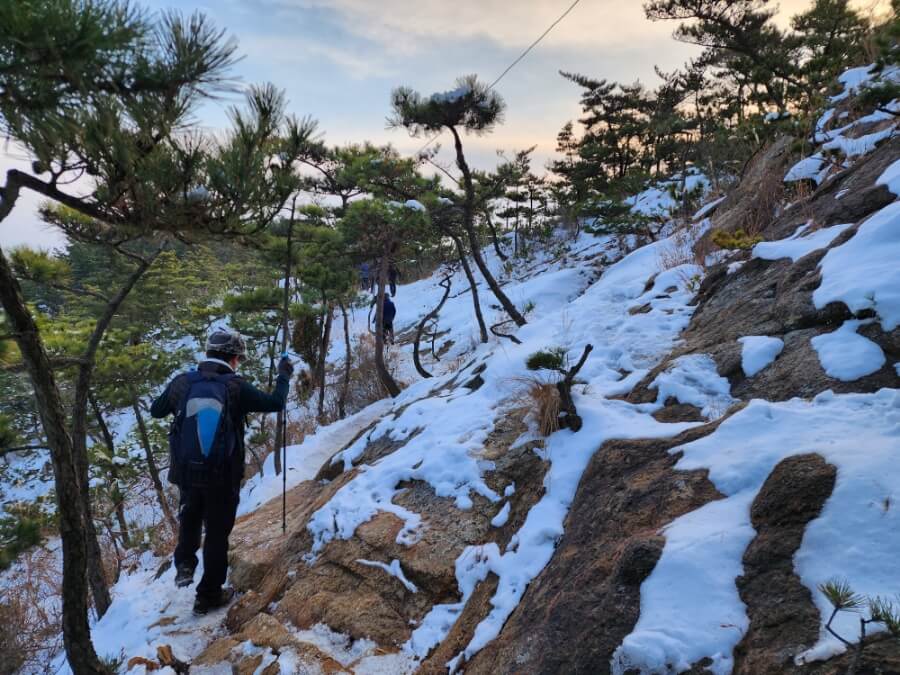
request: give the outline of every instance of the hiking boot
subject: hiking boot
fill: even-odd
[[[223,588],[211,596],[207,595],[197,595],[193,609],[194,615],[206,615],[209,611],[221,608],[229,604],[233,598],[235,593],[233,588]]]
[[[194,572],[194,568],[184,565],[183,565],[176,568],[175,585],[179,588],[187,587],[193,583]]]

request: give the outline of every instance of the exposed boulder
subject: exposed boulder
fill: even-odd
[[[817,516],[832,491],[837,471],[817,455],[799,455],[784,460],[775,467],[751,506],[751,520],[757,534],[743,556],[744,574],[736,582],[751,621],[750,629],[736,649],[735,672],[753,673],[782,672],[793,667],[793,658],[810,647],[818,640],[821,624],[819,613],[813,604],[810,592],[800,581],[793,569],[793,556],[799,548],[807,524]]]
[[[608,673],[611,655],[637,621],[640,605],[640,585],[653,569],[664,547],[659,529],[681,515],[721,496],[702,472],[676,472],[671,469],[678,459],[668,449],[711,433],[716,423],[688,431],[673,439],[607,442],[597,451],[583,477],[566,522],[566,530],[550,563],[531,585],[497,639],[490,643],[466,665],[466,673]]]

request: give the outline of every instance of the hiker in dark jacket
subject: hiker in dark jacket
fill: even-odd
[[[370,290],[371,286],[370,273],[370,267],[368,262],[364,262],[359,265],[360,281],[360,288],[362,291],[366,291]]]
[[[397,289],[397,282],[400,276],[399,270],[394,262],[390,262],[388,270],[388,278],[390,289],[391,297],[395,297]]]
[[[394,339],[393,322],[396,315],[396,307],[389,297],[385,294],[382,315],[384,341],[392,344]]]
[[[201,532],[205,530],[203,545],[203,576],[196,588],[195,614],[206,614],[209,610],[227,605],[233,596],[233,589],[223,587],[227,574],[228,539],[235,521],[245,458],[244,437],[245,415],[252,412],[276,412],[284,409],[293,367],[289,359],[284,357],[278,365],[278,376],[273,393],[264,393],[235,374],[238,364],[246,358],[246,347],[243,339],[238,333],[218,328],[209,335],[206,345],[206,357],[198,366],[196,373],[182,373],[175,377],[150,407],[153,418],[162,418],[170,414],[175,415],[174,430],[193,381],[224,383],[227,391],[230,423],[226,428],[236,437],[230,441],[234,451],[224,463],[221,471],[196,480],[176,459],[177,449],[173,447],[170,459],[169,481],[179,486],[180,498],[178,543],[174,553],[177,587],[186,587],[192,583],[198,561],[196,553],[201,543]]]

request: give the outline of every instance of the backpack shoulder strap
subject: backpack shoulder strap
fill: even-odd
[[[235,374],[227,374],[222,376],[225,381],[229,398],[229,404],[234,415],[238,418],[241,414],[240,407],[240,391],[242,378]]]
[[[171,408],[177,413],[181,410],[185,397],[196,378],[192,377],[195,373],[193,372],[186,372],[178,375],[173,379],[169,387],[169,400]]]

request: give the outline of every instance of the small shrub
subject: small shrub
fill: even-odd
[[[717,229],[712,232],[711,239],[713,243],[723,249],[730,249],[747,250],[751,249],[757,244],[765,240],[761,235],[751,235],[741,229],[730,232],[721,229]]]
[[[0,569],[5,569],[9,567],[19,554],[40,543],[43,539],[42,532],[44,526],[48,524],[46,515],[34,504],[12,506],[7,508],[8,516],[0,518]]]
[[[322,327],[322,317],[315,309],[307,305],[299,305],[294,308],[295,315],[291,343],[291,347],[311,368],[317,363],[320,346]]]
[[[41,547],[22,555],[15,568],[8,573],[4,587],[0,589],[0,674],[16,672],[21,668],[25,672],[53,672],[50,666],[54,656],[62,647],[61,612],[61,575],[60,562],[54,553]]]
[[[554,372],[561,376],[556,382],[548,383],[535,379],[529,381],[528,395],[534,404],[533,408],[538,416],[541,432],[545,434],[564,428],[577,432],[582,428],[582,420],[577,411],[572,394],[572,389],[577,375],[593,348],[592,344],[586,344],[578,362],[573,366],[566,369],[567,350],[561,347],[554,347],[531,354],[526,361],[526,367],[530,370],[545,370]],[[549,387],[556,391],[554,395],[549,394]],[[552,422],[548,416],[553,415]]]
[[[548,349],[539,351],[532,354],[526,359],[526,366],[530,371],[542,370],[562,371],[566,354],[566,350],[560,347],[554,347]]]

